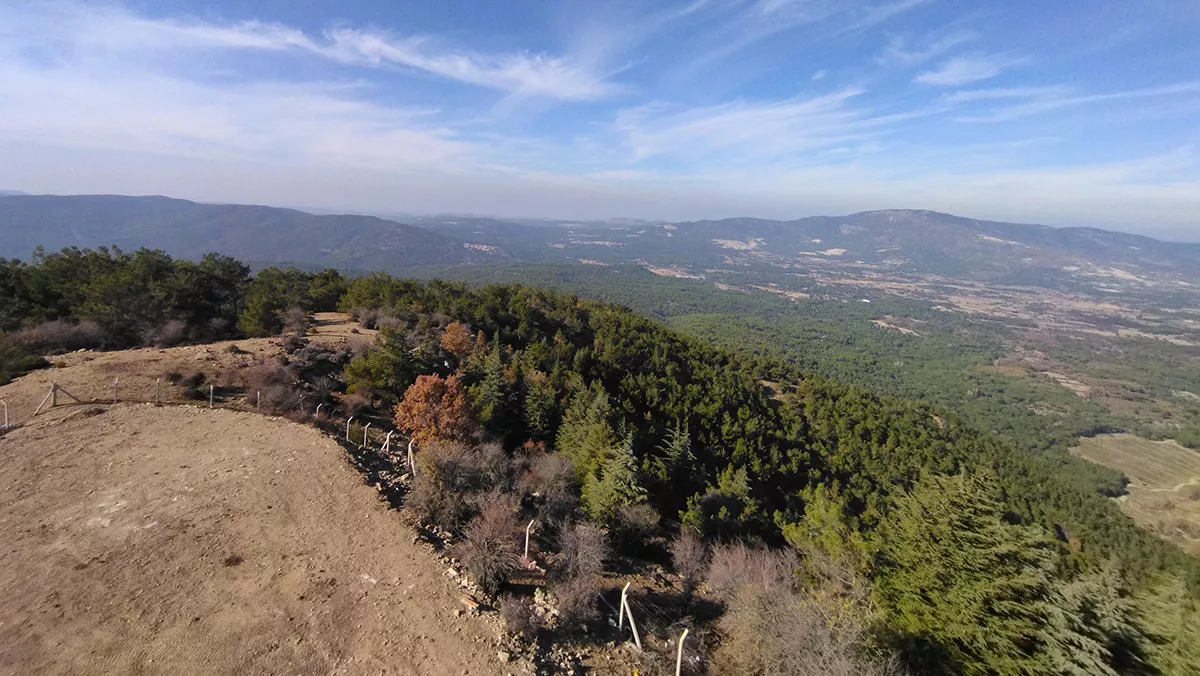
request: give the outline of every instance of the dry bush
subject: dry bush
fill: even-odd
[[[312,322],[310,315],[304,309],[297,306],[291,306],[281,314],[283,333],[298,336],[303,336],[307,334]]]
[[[580,523],[573,526],[562,535],[562,555],[558,570],[562,579],[589,578],[600,574],[604,568],[604,561],[610,556],[606,533],[592,524]]]
[[[365,328],[371,330],[375,329],[377,320],[379,316],[379,311],[372,308],[358,307],[351,310],[351,316],[353,320],[358,322]]]
[[[673,565],[677,574],[681,576],[682,593],[687,597],[691,596],[705,572],[708,561],[708,549],[701,539],[693,532],[685,531],[673,540],[670,545]]]
[[[84,349],[98,349],[105,345],[106,337],[102,328],[94,322],[88,321],[73,323],[62,320],[53,320],[20,331],[13,335],[13,340],[35,353],[50,354],[60,353]]]
[[[773,590],[788,590],[795,586],[795,570],[799,565],[798,557],[791,551],[774,551],[755,549],[738,543],[719,547],[713,551],[707,577],[707,584],[718,598],[727,599],[739,586],[752,585]]]
[[[784,675],[789,674],[841,676],[898,674],[894,661],[886,659],[872,649],[868,629],[871,619],[864,588],[848,593],[843,589],[810,588],[802,591],[797,587],[795,571],[798,560],[794,553],[749,549],[741,544],[718,548],[713,555],[708,581],[725,605],[725,612],[718,624],[724,637],[713,657],[711,674]]]
[[[301,335],[295,334],[289,334],[283,339],[282,344],[283,349],[286,354],[293,354],[303,349],[309,345],[308,340]]]
[[[496,594],[509,577],[519,566],[519,542],[521,528],[517,515],[515,497],[503,494],[493,494],[482,506],[480,512],[469,524],[464,541],[455,547],[455,552],[479,585],[486,593]]]
[[[523,494],[535,497],[538,503],[538,511],[539,521],[548,532],[553,533],[561,529],[574,513],[578,505],[578,495],[575,489],[576,476],[570,459],[558,454],[536,453],[530,456],[527,469],[519,480],[519,489]]]
[[[158,347],[172,347],[185,342],[188,338],[188,326],[184,321],[177,319],[172,319],[157,327],[146,331],[143,336],[143,343]]]
[[[637,553],[645,546],[648,540],[654,536],[658,529],[660,517],[656,510],[650,505],[645,503],[618,506],[610,526],[610,532],[615,544],[621,551],[629,553]]]
[[[550,587],[549,591],[553,595],[558,613],[558,629],[566,631],[583,627],[598,620],[601,616],[597,603],[601,592],[596,576],[580,576],[556,583]]]
[[[280,414],[296,409],[303,393],[291,372],[277,365],[263,364],[246,370],[243,377],[250,402],[258,405],[261,410],[274,414]]]
[[[207,376],[202,372],[196,372],[188,376],[184,376],[177,372],[171,372],[168,376],[168,380],[174,384],[180,385],[183,389],[183,397],[196,400],[208,398]]]
[[[406,504],[422,522],[435,525],[447,531],[455,531],[473,515],[475,506],[471,496],[484,488],[480,475],[475,450],[464,444],[453,442],[435,442],[420,447],[417,456],[418,470]]]
[[[531,606],[521,598],[507,593],[499,600],[499,613],[504,623],[505,629],[511,633],[527,640],[532,640],[536,637],[539,627],[539,618],[535,615]]]
[[[386,330],[399,330],[407,327],[407,323],[402,319],[396,317],[389,314],[380,314],[376,321],[376,328],[381,331]]]
[[[367,397],[359,393],[356,393],[344,396],[341,400],[342,409],[345,415],[349,417],[360,417],[372,411],[373,406],[372,401]]]

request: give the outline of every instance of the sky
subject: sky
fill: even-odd
[[[161,194],[203,201],[251,203],[363,212],[470,213],[513,217],[690,219],[741,216],[788,218],[889,208],[933,209],[977,218],[1102,227],[1200,242],[1200,1],[1186,0],[1060,2],[935,0],[693,0],[556,2],[429,0],[142,0],[71,2],[0,0],[0,188],[39,193]]]

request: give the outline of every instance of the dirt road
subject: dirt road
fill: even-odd
[[[412,543],[412,533],[345,461],[342,449],[312,428],[249,413],[188,407],[122,404],[64,408],[0,438],[0,673],[502,674],[488,619],[454,615],[460,600],[431,551]],[[0,397],[43,391],[41,382],[0,387]],[[55,376],[70,381],[68,368]]]

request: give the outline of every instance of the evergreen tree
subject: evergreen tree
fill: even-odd
[[[632,434],[625,434],[621,441],[610,448],[599,472],[588,475],[584,482],[582,492],[582,503],[591,518],[597,522],[605,524],[611,523],[619,508],[644,503],[648,494],[641,484],[637,468],[637,461],[634,453]]]
[[[610,408],[608,395],[597,381],[591,386],[576,393],[565,415],[557,436],[556,449],[571,459],[580,480],[584,481],[598,470],[612,447],[616,444],[617,437],[609,420]]]
[[[925,473],[911,493],[901,499],[878,535],[879,555],[876,564],[876,599],[915,669],[918,673],[1009,674],[1061,673],[1045,650],[1052,609],[1053,542],[1035,529],[1005,524],[993,495],[994,487],[979,476],[963,474],[950,477]]]

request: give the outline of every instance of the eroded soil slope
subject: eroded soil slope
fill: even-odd
[[[125,673],[482,674],[496,671],[492,629],[483,618],[453,615],[460,601],[430,551],[412,543],[412,533],[345,461],[342,449],[314,429],[249,413],[191,407],[121,404],[62,408],[0,438],[0,673]]]

